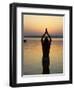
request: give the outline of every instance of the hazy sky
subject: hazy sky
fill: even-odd
[[[28,35],[33,36],[42,36],[42,35],[45,31],[45,29],[46,27],[50,35],[56,35],[54,36],[58,35],[56,36],[61,35],[63,35],[63,16],[49,16],[35,15],[25,15],[24,13],[23,18],[23,26],[24,36],[30,36]]]

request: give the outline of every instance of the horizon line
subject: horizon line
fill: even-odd
[[[24,36],[24,38],[35,38],[33,37],[37,38],[41,38],[43,36]],[[53,38],[63,38],[63,36],[50,36]]]

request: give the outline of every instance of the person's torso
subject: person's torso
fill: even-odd
[[[45,57],[49,56],[50,46],[50,42],[46,42],[48,43],[43,43],[43,56],[47,56]]]

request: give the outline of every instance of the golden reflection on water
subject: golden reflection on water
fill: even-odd
[[[42,49],[40,40],[26,40],[28,41],[24,43],[23,41],[23,65],[22,70],[23,68],[22,72],[23,70],[23,75],[27,75],[38,74],[42,74]],[[52,39],[52,42],[50,50],[50,55],[49,53],[50,59],[50,64],[49,68],[50,70],[50,74],[56,73],[54,74],[59,73],[63,73],[63,39]]]

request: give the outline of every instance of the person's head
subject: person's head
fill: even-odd
[[[44,40],[46,43],[48,41],[48,37],[46,36]]]

